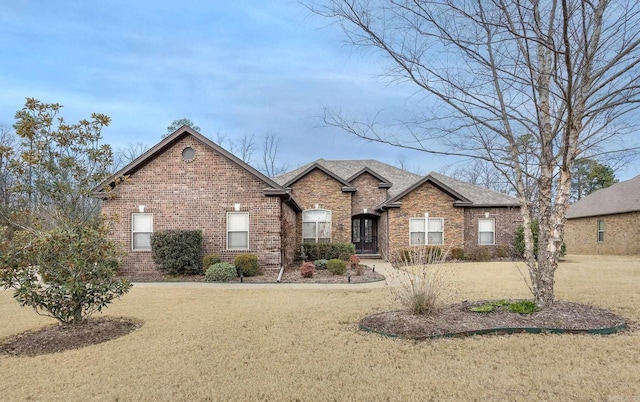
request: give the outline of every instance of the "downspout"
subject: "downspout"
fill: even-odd
[[[277,283],[280,283],[281,281],[282,276],[284,271],[284,267],[282,264],[280,267],[279,273],[277,279]]]

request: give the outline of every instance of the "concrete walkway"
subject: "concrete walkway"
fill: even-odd
[[[388,271],[392,268],[390,264],[383,260],[362,260],[361,264],[371,267],[375,266],[375,270],[386,277],[388,279],[382,281],[362,283],[224,283],[202,282],[134,282],[134,287],[143,288],[154,287],[177,288],[203,288],[226,289],[353,289],[382,288],[386,286],[389,279]]]

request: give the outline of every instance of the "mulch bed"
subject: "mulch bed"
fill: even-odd
[[[26,332],[4,340],[0,347],[0,355],[19,356],[34,356],[71,350],[108,341],[127,334],[142,326],[141,322],[134,319],[101,317],[103,318],[90,319],[83,323],[74,325],[55,324],[35,331]]]
[[[405,311],[395,311],[376,314],[363,318],[360,323],[362,329],[383,334],[388,336],[420,340],[440,337],[463,336],[487,333],[542,332],[573,333],[598,333],[617,332],[626,328],[637,329],[637,323],[629,323],[623,318],[607,310],[587,305],[564,301],[556,301],[552,306],[531,314],[522,314],[514,313],[502,308],[490,313],[478,313],[470,311],[470,308],[482,305],[490,301],[480,301],[476,302],[464,302],[443,306],[435,316],[423,316],[413,315]]]

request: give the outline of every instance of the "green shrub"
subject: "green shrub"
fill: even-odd
[[[302,243],[302,252],[301,254],[305,256],[307,260],[313,261],[323,259],[327,260],[332,259],[340,259],[349,260],[351,255],[355,254],[355,246],[351,243],[346,243],[335,242],[331,243]]]
[[[237,271],[238,275],[247,276],[245,277],[256,276],[258,273],[258,257],[254,254],[241,254],[236,257],[234,261]]]
[[[116,245],[107,238],[109,230],[103,221],[75,225],[42,232],[16,232],[11,236],[3,236],[4,229],[0,227],[0,287],[15,290],[14,297],[21,305],[33,307],[37,314],[50,316],[64,323],[79,324],[89,317],[129,291],[131,285],[127,280],[116,278],[120,258],[122,254]]]
[[[182,230],[166,230],[153,233],[151,237],[152,258],[158,269],[171,275],[192,274],[201,273],[202,232],[199,230],[192,231]]]
[[[322,270],[326,270],[327,268],[327,266],[328,260],[324,259],[318,259],[320,260],[315,260],[313,263],[316,269]]]
[[[227,282],[237,277],[237,272],[236,267],[232,264],[225,262],[219,262],[211,265],[206,271],[205,276],[205,280],[209,282],[215,281],[218,282]]]
[[[309,262],[305,262],[300,266],[300,271],[301,277],[306,278],[312,278],[313,276],[314,270],[315,268],[313,263]]]
[[[452,259],[459,260],[463,260],[465,257],[463,248],[453,248],[451,249],[451,253],[450,255]]]
[[[525,249],[524,234],[524,226],[520,224],[516,230],[514,245],[514,252],[516,257],[520,258],[524,258]],[[531,228],[533,239],[533,252],[535,257],[537,258],[538,252],[538,241],[539,225],[537,220],[532,220],[531,224]]]
[[[222,262],[222,260],[215,254],[207,254],[203,259],[203,269],[206,270],[212,265]]]
[[[347,266],[345,261],[338,259],[330,259],[327,264],[327,269],[334,275],[342,275],[346,272],[346,268]]]

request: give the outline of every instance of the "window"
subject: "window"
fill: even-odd
[[[303,219],[302,228],[303,242],[308,243],[327,243],[331,241],[331,211],[322,209],[314,209],[303,211]]]
[[[227,250],[249,250],[249,212],[229,212],[227,215]]]
[[[410,218],[410,245],[443,245],[443,218]]]
[[[605,227],[604,226],[604,220],[598,220],[597,223],[597,238],[598,242],[604,242]]]
[[[492,219],[478,219],[478,245],[491,245],[495,244],[495,219],[491,218]]]
[[[132,251],[151,251],[151,235],[153,232],[153,214],[147,213],[134,213],[132,216]]]

